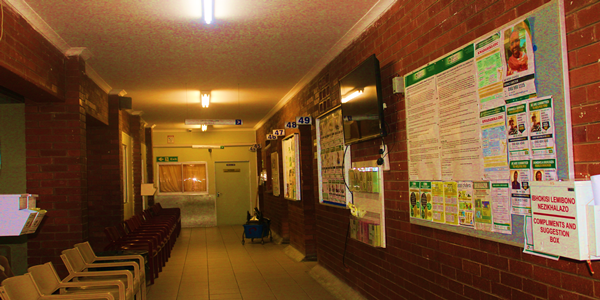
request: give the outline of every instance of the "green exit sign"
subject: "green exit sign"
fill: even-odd
[[[178,157],[174,157],[162,156],[160,157],[156,157],[156,161],[159,162],[178,162]]]

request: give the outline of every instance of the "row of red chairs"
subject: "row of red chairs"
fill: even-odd
[[[155,279],[162,270],[170,256],[171,250],[174,247],[176,239],[179,235],[181,230],[181,216],[179,208],[164,208],[158,203],[141,213],[115,226],[105,228],[104,232],[109,240],[109,244],[104,251],[115,250],[144,250],[148,252],[149,272],[148,277],[152,285]]]

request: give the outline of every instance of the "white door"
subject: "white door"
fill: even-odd
[[[246,223],[247,212],[251,210],[250,179],[249,166],[249,162],[216,162],[215,164],[217,199],[216,197],[217,217],[217,225],[240,225]]]

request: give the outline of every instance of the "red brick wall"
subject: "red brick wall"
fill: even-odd
[[[149,183],[153,183],[154,178],[153,171],[153,164],[154,158],[153,153],[152,130],[152,128],[145,128],[145,142],[147,151],[146,155],[147,159],[146,164],[147,168],[147,182]],[[148,206],[150,206],[154,204],[154,196],[148,196]]]
[[[121,187],[120,140],[119,126],[120,120],[119,97],[115,95],[108,95],[108,118],[109,125],[104,124],[97,120],[89,117],[87,129],[88,188],[88,203],[91,213],[89,217],[90,230],[90,244],[98,251],[102,251],[108,242],[103,231],[105,227],[113,226],[123,221],[124,210]]]
[[[65,56],[37,32],[19,15],[11,9],[8,5],[4,5],[3,24],[3,36],[0,45],[0,85],[5,87],[34,101],[41,102],[48,102],[65,101]]]
[[[133,175],[134,197],[134,214],[140,214],[143,209],[141,192],[142,174],[142,161],[141,144],[145,138],[142,125],[140,116],[136,115],[130,117],[131,134],[133,141],[133,156]]]
[[[48,211],[37,232],[29,236],[28,247],[28,265],[40,264],[49,261],[61,266],[60,252],[78,242],[87,240],[88,235],[87,176],[86,163],[86,114],[79,101],[79,85],[82,71],[85,70],[85,62],[77,57],[70,57],[65,65],[67,72],[66,101],[62,103],[51,103],[33,102],[31,98],[26,100],[26,118],[27,192],[39,195],[37,206]]]
[[[489,0],[483,1],[453,0],[399,1],[335,59],[305,88],[257,132],[257,140],[263,142],[265,134],[293,115],[306,110],[314,117],[339,102],[335,93],[322,99],[320,92],[327,83],[336,91],[335,82],[371,54],[376,53],[382,69],[383,96],[388,108],[385,113],[391,134],[385,139],[391,149],[390,160],[392,171],[385,171],[387,243],[387,249],[376,249],[353,240],[348,241],[344,264],[344,250],[348,225],[348,211],[316,204],[318,262],[369,299],[590,299],[600,297],[600,280],[590,274],[585,263],[564,259],[553,261],[522,253],[522,248],[425,227],[410,224],[407,203],[408,185],[404,98],[391,95],[391,77],[403,75],[544,4],[548,0]],[[599,0],[565,1],[571,92],[575,163],[577,179],[600,173],[600,4]],[[369,141],[352,146],[352,161],[375,159],[379,141]],[[313,182],[317,185],[316,162],[313,162]],[[290,211],[289,220],[295,220],[297,211]],[[600,263],[593,263],[594,269],[600,269]],[[315,203],[318,194],[314,188]],[[266,206],[271,201],[266,197]]]

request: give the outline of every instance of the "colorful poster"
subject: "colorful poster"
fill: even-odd
[[[413,218],[420,218],[421,216],[420,203],[420,183],[417,181],[410,181],[409,184],[409,197],[410,213],[410,217]]]
[[[473,182],[469,181],[458,182],[457,189],[458,187],[459,218],[459,225],[469,227],[474,227],[474,214],[473,191]]]
[[[477,71],[477,92],[481,110],[489,110],[504,105],[503,75],[504,65],[502,57],[502,44],[500,31],[490,36],[485,38],[480,41],[475,43],[475,56]]]
[[[457,182],[443,182],[444,187],[445,217],[445,223],[452,225],[459,225],[458,210],[458,191]]]
[[[420,199],[421,215],[421,219],[432,220],[433,216],[432,205],[432,187],[431,182],[420,182]]]
[[[502,31],[504,40],[504,55],[506,75],[504,82],[504,98],[507,103],[519,99],[527,99],[536,97],[535,75],[535,67],[533,46],[529,20],[526,19]]]
[[[547,159],[543,159],[535,160],[537,159],[532,160],[532,168],[533,176],[534,181],[554,181],[558,180],[557,175],[556,162],[556,158],[549,158]]]
[[[488,231],[488,232],[492,231],[491,190],[491,186],[489,181],[477,181],[473,183],[474,198],[475,208],[475,230]]]
[[[492,207],[492,215],[493,224],[492,231],[505,234],[512,234],[512,225],[511,210],[510,193],[509,184],[506,180],[504,181],[496,181],[491,183]]]
[[[297,151],[299,143],[298,134],[294,134],[282,141],[283,167],[283,178],[284,198],[292,200],[300,200],[300,193],[299,158],[299,152]]]
[[[408,147],[409,175],[410,180],[441,180],[440,142],[439,141],[439,104],[437,88],[436,89],[435,63],[407,75],[405,79],[406,93],[405,97]]]
[[[506,120],[505,105],[484,111],[480,112],[480,116],[482,140],[482,149],[484,168],[483,178],[489,180],[501,180],[507,178],[509,173],[507,147],[507,139]]]
[[[555,145],[554,120],[554,115],[551,96],[530,101],[529,106],[530,126],[531,152],[534,157],[547,156],[556,156]]]
[[[317,138],[318,142],[318,163],[320,167],[319,182],[320,202],[337,206],[346,207],[346,189],[344,181],[344,164],[345,156],[349,157],[350,149],[345,155],[344,146],[344,139],[342,123],[341,109],[339,109],[318,120]]]
[[[444,183],[440,181],[435,181],[431,183],[432,185],[432,194],[433,214],[432,218],[434,222],[445,223],[445,218],[444,213],[445,209],[444,200]]]
[[[514,103],[506,106],[508,123],[507,129],[508,143],[509,155],[511,159],[515,157],[524,157],[529,158],[530,154],[529,132],[527,108],[527,103]]]
[[[438,73],[436,79],[439,102],[439,134],[441,146],[441,164],[442,180],[468,180],[481,178],[483,171],[483,162],[481,154],[481,147],[479,119],[479,102],[477,96],[476,67],[474,59],[474,45],[468,46],[447,56],[436,62],[436,69]]]
[[[529,182],[531,181],[531,167],[530,169],[531,161],[529,160],[516,160],[510,161],[511,183],[511,191],[512,214],[521,215],[531,215],[531,207]]]

